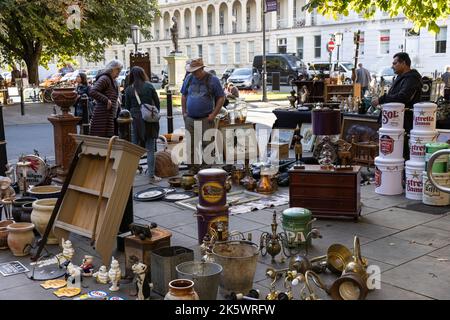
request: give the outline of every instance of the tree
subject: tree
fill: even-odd
[[[24,60],[27,66],[30,83],[38,84],[38,68],[39,64],[47,65],[54,56],[73,56],[82,55],[93,61],[100,61],[103,57],[104,49],[115,42],[125,43],[130,36],[130,25],[134,24],[139,26],[145,37],[150,37],[149,29],[155,16],[159,14],[157,0],[5,0],[0,0],[0,55],[8,64],[18,60]]]
[[[316,9],[321,14],[327,16],[332,16],[336,19],[337,14],[348,15],[350,11],[354,11],[360,14],[364,14],[365,19],[373,17],[377,9],[387,12],[392,16],[396,16],[403,13],[407,19],[414,23],[414,28],[417,32],[421,28],[426,28],[433,32],[439,32],[439,27],[437,23],[439,19],[447,19],[450,14],[450,2],[447,0],[336,0],[331,1],[327,0],[311,0],[303,8],[309,11]]]

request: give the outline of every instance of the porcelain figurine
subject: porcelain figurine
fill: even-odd
[[[301,135],[295,135],[294,138],[294,147],[296,162],[299,162],[302,157],[302,154],[303,152],[301,140],[303,139],[303,136]]]
[[[82,263],[80,267],[82,271],[82,276],[87,277],[91,277],[93,274],[93,268],[94,270],[93,261],[93,256],[87,255],[85,255]]]
[[[113,257],[112,260],[109,272],[108,271],[109,280],[111,281],[112,285],[109,289],[111,291],[117,291],[119,290],[119,286],[118,285],[121,278],[121,271],[120,266],[118,261]]]
[[[72,244],[70,240],[66,240],[62,239],[62,245],[63,249],[62,256],[66,261],[72,261],[75,251],[74,250]]]
[[[109,282],[109,278],[108,273],[106,266],[105,267],[104,265],[100,267],[98,271],[93,274],[93,276],[99,284],[106,284]]]
[[[137,263],[132,266],[132,270],[135,275],[136,287],[138,293],[137,296],[137,300],[150,300],[151,291],[153,286],[150,280],[151,280],[147,272],[148,266],[142,263]]]
[[[67,267],[67,271],[66,275],[67,279],[67,288],[80,288],[81,290],[81,271],[79,267],[75,266],[71,263],[69,263]]]

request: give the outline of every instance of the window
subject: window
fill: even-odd
[[[167,57],[170,53],[170,47],[165,47],[165,54]]]
[[[215,45],[213,44],[209,44],[208,47],[208,64],[212,65],[215,64]]]
[[[118,52],[116,49],[114,52],[114,56],[115,58],[113,59],[118,60]]]
[[[246,20],[247,32],[255,31],[253,29],[252,31],[251,24],[251,13],[250,6],[247,6],[246,11]]]
[[[222,43],[221,46],[221,64],[225,64],[224,65],[228,64],[228,48],[227,43]]]
[[[122,59],[124,63],[126,60],[126,51],[124,50],[122,50]]]
[[[201,25],[197,25],[196,28],[196,36],[199,37],[201,36]]]
[[[213,19],[212,12],[208,12],[207,16],[207,20],[208,26],[207,25],[208,30],[208,34],[210,37],[213,33],[212,29],[213,27]]]
[[[388,30],[383,30],[381,31],[380,32],[380,54],[389,54],[390,38],[390,31]]]
[[[297,56],[301,59],[303,59],[303,54],[304,38],[302,37],[297,37]]]
[[[160,30],[159,29],[155,31],[155,40],[159,40],[160,38]]]
[[[359,49],[359,51],[360,55],[364,55],[365,50],[364,41],[364,32],[360,32]]]
[[[240,42],[236,42],[235,41],[234,46],[235,51],[234,49],[235,58],[234,61],[236,64],[240,64],[241,62],[240,44]]]
[[[190,38],[190,28],[189,27],[185,27],[185,38]]]
[[[248,62],[251,63],[253,62],[253,60],[255,53],[255,42],[253,41],[249,41],[248,44]]]
[[[320,58],[321,56],[321,37],[319,34],[318,36],[314,36],[314,58]]]
[[[270,43],[269,39],[266,39],[265,43],[266,51],[266,52],[270,52]]]
[[[440,27],[440,29],[439,33],[436,34],[436,38],[435,53],[446,53],[446,47],[447,31],[447,27]]]
[[[278,53],[283,53],[281,54],[287,53],[287,38],[281,38],[279,39],[278,40]]]
[[[166,30],[165,28],[165,39],[169,39],[170,37],[170,31],[168,27]]]
[[[317,9],[314,9],[311,13],[311,26],[315,26],[317,23]]]
[[[186,53],[188,58],[192,58],[192,49],[191,45],[187,45],[186,48]]]
[[[224,20],[225,22],[224,15],[224,11],[221,11],[219,15],[219,26],[220,30],[219,31],[222,36],[225,32],[224,27]]]
[[[158,46],[156,49],[156,64],[159,65],[161,64],[161,60],[160,49]]]
[[[198,45],[197,47],[198,51],[198,56],[199,58],[203,58],[203,47],[202,45]]]

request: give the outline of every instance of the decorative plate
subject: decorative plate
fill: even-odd
[[[147,201],[153,201],[161,199],[166,195],[166,190],[162,188],[151,188],[146,190],[139,192],[134,195],[134,200],[146,202]]]
[[[193,192],[172,192],[174,193],[167,194],[164,198],[163,200],[169,202],[174,202],[182,200],[185,200],[196,196],[195,195]]]
[[[126,300],[120,297],[114,296],[112,297],[111,297],[107,300]]]
[[[96,298],[102,298],[107,296],[108,294],[106,292],[102,291],[90,291],[88,294],[89,297]]]

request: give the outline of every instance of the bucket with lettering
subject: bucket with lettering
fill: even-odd
[[[399,129],[403,129],[405,108],[405,105],[400,103],[388,103],[382,105],[382,128]]]
[[[427,170],[429,160],[434,153],[440,150],[448,149],[449,148],[449,144],[445,143],[429,143],[425,145],[426,151],[425,159],[426,165],[425,170]],[[436,159],[434,162],[432,170],[433,173],[446,173],[447,171],[448,162],[449,158],[447,155],[443,155]]]
[[[395,129],[379,128],[379,151],[382,156],[386,159],[394,159],[398,160],[403,158],[404,140],[405,129]]]
[[[375,193],[382,195],[398,195],[402,194],[404,189],[403,185],[403,181],[404,159],[386,159],[382,157],[375,157],[375,164],[376,167],[375,172]]]
[[[434,186],[428,178],[426,170],[423,173],[423,203],[427,205],[438,206],[445,206],[450,204],[450,194],[441,191]],[[433,173],[434,178],[439,185],[446,186],[450,186],[450,173]]]
[[[409,145],[410,149],[410,159],[417,162],[425,162],[426,148],[426,143],[431,143],[436,141],[439,132],[435,130],[433,131],[411,130],[410,135]]]
[[[413,130],[425,130],[432,131],[436,129],[436,125],[437,105],[433,103],[429,102],[423,102],[414,104],[414,111]]]
[[[405,166],[406,176],[405,188],[406,198],[413,200],[418,200],[422,201],[423,189],[423,180],[422,175],[425,168],[425,162],[416,162],[411,160],[406,162]]]

